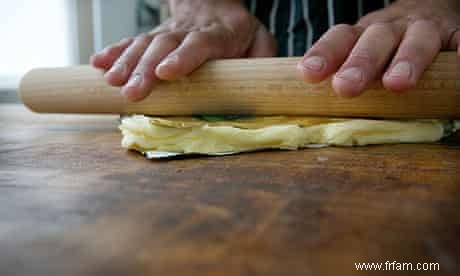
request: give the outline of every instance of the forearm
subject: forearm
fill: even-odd
[[[194,1],[188,0],[168,0],[169,7],[172,15],[185,12],[195,12],[200,10],[204,10],[213,9],[216,7],[221,7],[224,9],[231,8],[235,8],[235,7],[239,8],[243,7],[243,0],[192,0]]]
[[[399,0],[395,2],[398,2],[404,4],[411,5],[415,5],[419,6],[422,5],[427,8],[431,7],[435,7],[447,10],[456,11],[457,13],[460,9],[460,1],[456,0]]]

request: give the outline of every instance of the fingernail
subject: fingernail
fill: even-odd
[[[130,79],[126,85],[128,87],[137,87],[141,85],[142,81],[143,80],[141,75],[139,74],[134,75],[131,79],[130,77]]]
[[[364,77],[364,74],[362,69],[358,67],[351,67],[339,73],[336,77],[343,79],[348,81],[359,82],[363,81]]]
[[[319,56],[311,56],[313,57],[309,57],[302,62],[303,66],[313,71],[318,71],[316,72],[322,71],[325,66],[325,59]]]
[[[412,73],[412,67],[410,63],[406,61],[403,61],[394,66],[391,70],[389,74],[389,77],[404,78],[409,79]]]

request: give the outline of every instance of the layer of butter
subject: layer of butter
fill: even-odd
[[[241,118],[236,120],[210,122],[192,117],[149,117],[141,115],[133,115],[122,119],[120,127],[123,135],[122,144],[124,148],[145,152],[153,151],[186,154],[216,154],[235,153],[268,149],[280,149],[295,150],[313,145],[342,146],[361,146],[373,144],[412,143],[425,143],[439,141],[445,134],[446,126],[449,126],[450,130],[455,129],[452,122],[437,120],[410,120],[406,121],[388,120],[353,119],[320,118],[308,117],[286,117],[282,116]]]

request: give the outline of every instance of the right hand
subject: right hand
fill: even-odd
[[[149,95],[158,80],[173,80],[186,76],[209,59],[249,57],[267,57],[276,55],[276,43],[274,38],[256,18],[252,16],[239,0],[197,0],[193,1],[183,0],[170,0],[170,4],[172,15],[170,19],[149,33],[141,34],[134,38],[126,39],[108,47],[91,57],[91,63],[94,67],[106,70],[105,78],[110,85],[117,86],[122,86],[122,94],[131,101],[139,101]]]

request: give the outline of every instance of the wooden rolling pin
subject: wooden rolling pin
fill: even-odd
[[[386,91],[378,81],[360,97],[350,99],[337,96],[331,88],[330,80],[317,84],[307,84],[297,78],[296,67],[299,58],[242,59],[213,61],[206,64],[184,79],[170,82],[162,82],[156,86],[149,97],[140,102],[134,103],[126,101],[120,94],[120,88],[112,87],[105,83],[102,72],[87,66],[31,70],[22,80],[20,87],[20,96],[25,105],[36,112],[59,113],[130,113],[158,115],[229,114],[285,115],[335,116],[350,117],[401,118],[460,118],[460,58],[453,52],[440,54],[432,65],[426,72],[416,88],[403,94],[397,94]]]

